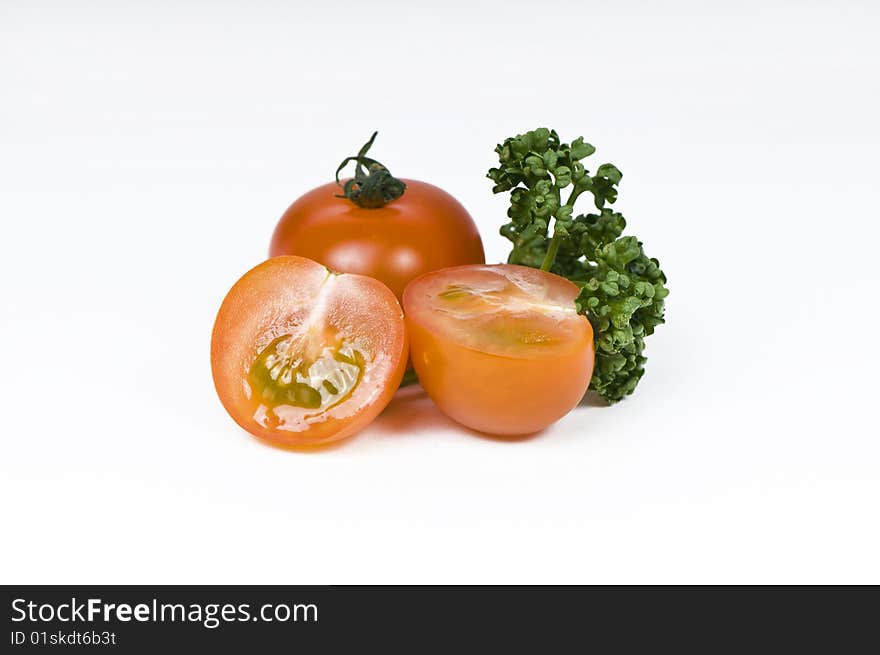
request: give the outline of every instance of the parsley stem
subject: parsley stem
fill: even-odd
[[[541,270],[548,272],[555,262],[559,246],[559,235],[554,232],[554,236],[552,238],[549,246],[541,265]]]
[[[572,207],[574,206],[575,202],[579,196],[585,189],[580,187],[576,185],[573,189],[566,204],[567,206]]]

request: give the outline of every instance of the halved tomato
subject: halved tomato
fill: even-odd
[[[276,445],[293,448],[328,443],[350,436],[373,420],[389,402],[400,383],[407,359],[407,339],[401,308],[393,293],[378,280],[358,275],[338,274],[311,260],[294,256],[272,258],[249,271],[232,287],[221,305],[213,330],[211,348],[212,375],[220,400],[233,419],[247,431]]]
[[[474,265],[449,268],[426,274],[410,283],[402,296],[411,347],[411,357],[420,381],[431,398],[450,417],[472,429],[498,435],[530,434],[546,427],[573,409],[585,394],[591,378],[594,359],[592,328],[587,318],[576,313],[575,300],[579,290],[572,282],[550,273],[517,265]]]

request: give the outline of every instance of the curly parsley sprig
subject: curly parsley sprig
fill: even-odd
[[[507,263],[530,266],[555,273],[574,281],[582,289],[576,301],[578,311],[588,317],[593,327],[596,359],[590,387],[610,402],[616,402],[633,392],[645,371],[644,341],[664,319],[664,300],[667,295],[666,280],[657,260],[645,255],[640,241],[631,236],[621,236],[627,224],[623,215],[606,207],[616,201],[622,173],[612,164],[601,164],[592,176],[581,161],[594,153],[596,149],[580,137],[568,144],[562,143],[554,130],[539,129],[507,139],[496,147],[500,166],[489,170],[487,177],[495,182],[493,193],[510,192],[509,222],[499,231],[514,244]],[[589,192],[598,213],[574,215],[574,204],[584,192]]]

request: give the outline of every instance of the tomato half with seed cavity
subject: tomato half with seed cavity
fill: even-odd
[[[401,308],[392,292],[379,281],[364,276],[335,273],[310,259],[292,256],[272,258],[249,271],[235,284],[224,299],[214,325],[211,346],[211,362],[215,388],[226,410],[244,430],[277,446],[297,448],[324,444],[348,437],[367,425],[384,409],[399,386],[407,359],[407,338]]]
[[[523,435],[542,430],[576,407],[588,388],[594,364],[593,333],[588,319],[575,311],[576,286],[564,278],[532,268],[505,264],[456,267],[429,273],[414,280],[404,291],[403,300],[413,364],[423,387],[439,408],[453,419],[474,430],[497,435]]]

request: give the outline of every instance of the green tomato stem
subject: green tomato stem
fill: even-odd
[[[368,141],[355,156],[346,157],[336,170],[336,183],[342,187],[343,193],[335,197],[346,198],[360,207],[370,209],[379,208],[402,196],[406,189],[406,184],[400,180],[393,177],[388,169],[375,159],[368,157],[367,153],[372,146],[377,135],[375,131]],[[351,161],[355,162],[355,176],[343,184],[340,181],[340,173]]]

